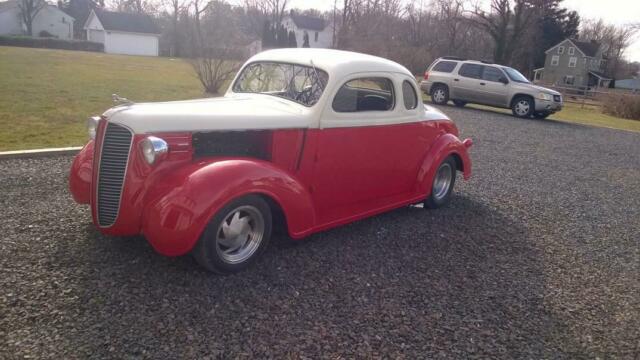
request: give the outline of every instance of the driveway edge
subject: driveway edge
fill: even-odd
[[[77,154],[83,147],[66,147],[64,148],[52,148],[38,149],[26,150],[8,151],[0,152],[0,160],[10,159],[25,158],[35,158],[57,156],[62,155],[66,155]]]

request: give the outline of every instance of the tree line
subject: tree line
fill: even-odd
[[[582,19],[577,12],[567,9],[561,0],[492,0],[482,6],[472,0],[417,0],[409,2],[401,0],[334,0],[332,9],[325,12],[314,10],[297,10],[298,12],[324,18],[332,33],[334,47],[378,55],[400,62],[415,73],[421,73],[435,58],[446,55],[492,61],[514,67],[530,76],[533,69],[544,66],[545,50],[567,38],[576,38],[584,41],[595,40],[607,46],[607,75],[616,78],[626,77],[638,69],[624,59],[625,52],[638,30],[637,26],[619,26],[608,24],[600,20]],[[87,15],[91,8],[108,8],[122,11],[146,13],[154,16],[163,30],[161,45],[166,55],[184,57],[202,56],[206,50],[240,48],[254,40],[261,39],[265,48],[308,46],[308,39],[296,39],[295,34],[282,26],[282,20],[291,9],[288,0],[245,0],[231,4],[224,0],[107,0],[107,4],[91,0],[60,0],[61,8],[82,13],[76,24],[83,24],[82,17]]]

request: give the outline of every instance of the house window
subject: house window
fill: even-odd
[[[564,76],[564,84],[569,85],[574,85],[575,81],[574,76],[569,75],[565,75],[567,76]]]
[[[574,55],[575,48],[573,47],[569,47],[568,50],[568,54],[570,55]]]
[[[553,55],[551,61],[551,66],[558,66],[559,62],[559,56],[557,55]]]
[[[576,67],[577,61],[577,57],[570,57],[569,61],[569,65],[567,66],[572,67]]]
[[[587,64],[587,59],[585,56],[583,59],[583,65],[586,66]]]
[[[319,34],[316,30],[315,35],[315,42],[318,42]]]
[[[558,54],[563,54],[565,49],[565,47],[564,46],[560,46],[559,48],[558,46]]]

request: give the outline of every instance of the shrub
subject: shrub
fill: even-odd
[[[24,36],[0,36],[0,46],[15,46],[20,47],[43,48],[56,49],[85,51],[104,52],[104,45],[101,43],[78,40],[67,40],[44,37],[40,38]]]
[[[640,120],[640,95],[624,94],[617,93],[619,94],[610,94],[604,99],[603,106],[603,111],[607,114],[623,118],[636,120]]]
[[[41,37],[46,38],[50,38],[57,37],[45,30],[43,30],[39,32],[38,36]]]

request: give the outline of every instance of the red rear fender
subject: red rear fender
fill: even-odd
[[[245,158],[241,159],[220,159],[191,163],[173,170],[150,186],[144,200],[142,231],[149,241],[158,252],[171,256],[181,255],[190,251],[213,215],[228,202],[238,197],[249,194],[261,194],[270,198],[281,206],[286,218],[289,232],[292,236],[309,230],[316,223],[312,200],[306,188],[296,179],[281,169],[268,162],[254,159]]]
[[[433,180],[437,168],[447,157],[452,155],[456,157],[462,172],[465,180],[469,179],[471,175],[471,162],[467,150],[472,144],[471,138],[462,141],[457,137],[450,133],[446,133],[439,137],[429,150],[425,158],[418,174],[418,178],[417,183],[419,187],[418,192],[428,194],[430,193]]]

